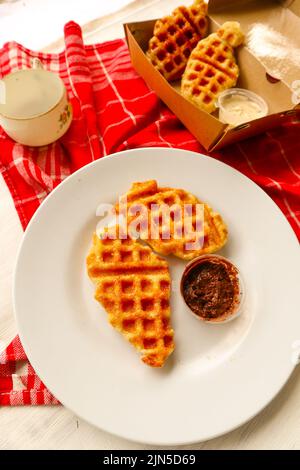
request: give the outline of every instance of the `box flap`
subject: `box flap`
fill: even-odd
[[[282,2],[284,7],[290,9],[293,13],[299,17],[300,17],[300,0],[286,0]]]
[[[245,6],[251,4],[257,4],[257,0],[208,0],[208,13],[209,15],[221,10],[225,10],[229,8],[236,8],[240,6]],[[300,16],[300,0],[269,0],[273,5],[275,1],[279,4],[284,8],[288,8],[289,9],[298,16]],[[268,1],[264,0],[266,4]]]
[[[233,143],[238,142],[245,139],[250,137],[261,133],[285,123],[298,116],[300,116],[300,111],[296,109],[284,113],[268,116],[251,122],[251,125],[247,124],[243,124],[234,128],[227,128],[222,136],[220,136],[219,140],[213,143],[209,148],[209,151],[219,149]]]
[[[212,14],[217,13],[217,12],[226,10],[239,7],[242,3],[243,7],[244,5],[253,3],[257,0],[209,0],[208,3],[208,13],[209,17]]]
[[[299,16],[300,10],[300,0],[285,2],[273,0],[240,0],[231,0],[227,1],[221,0],[209,0],[209,12],[213,22],[217,25],[229,20],[239,21],[246,36],[245,46],[241,51],[247,49],[260,63],[270,76],[280,80],[287,88],[286,93],[281,86],[280,96],[286,95],[283,103],[273,103],[273,112],[280,112],[285,108],[292,106],[290,91],[293,87],[293,82],[300,77],[300,20]],[[274,93],[269,93],[270,85],[260,77],[261,96],[277,95],[278,90],[274,88]],[[248,74],[248,86],[250,90],[255,91],[256,73]],[[242,76],[245,65],[243,59],[247,55],[243,53],[237,53]]]

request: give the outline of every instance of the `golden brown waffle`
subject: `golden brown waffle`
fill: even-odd
[[[149,43],[149,48],[147,54],[153,64],[168,81],[178,80],[184,72],[189,56],[199,40],[207,35],[208,21],[206,16],[207,10],[207,5],[201,0],[196,0],[191,7],[181,6],[175,9],[171,15],[156,21],[154,28],[154,34]]]
[[[92,246],[87,258],[87,268],[89,276],[96,286],[95,299],[100,302],[107,312],[109,321],[133,346],[141,352],[143,362],[153,367],[161,367],[174,349],[173,330],[170,325],[170,308],[169,304],[170,290],[170,279],[167,262],[152,252],[150,248],[130,238],[124,239],[101,239],[94,233]],[[115,228],[109,228],[105,234],[112,236]]]
[[[140,183],[134,183],[130,189],[120,200],[116,207],[117,213],[125,215],[127,210],[127,226],[135,228],[134,223],[143,208],[146,222],[141,224],[137,228],[140,232],[140,237],[144,240],[157,252],[164,255],[172,254],[180,258],[188,260],[200,255],[214,252],[221,248],[227,241],[227,228],[220,215],[212,210],[207,204],[203,203],[190,193],[184,190],[164,187],[160,189],[154,179]],[[171,207],[170,217],[163,218],[163,206]],[[187,227],[192,229],[185,232],[183,228],[183,216]],[[203,208],[203,212],[197,212],[197,205]],[[154,228],[154,238],[150,230]],[[196,246],[189,244],[197,242]]]
[[[235,86],[239,75],[239,68],[236,62],[233,51],[233,47],[240,45],[243,39],[243,34],[239,28],[239,24],[235,22],[228,22],[221,27],[218,32],[212,34],[200,41],[193,51],[189,59],[184,73],[182,78],[181,89],[182,94],[188,99],[206,112],[210,113],[215,110],[217,97],[224,90]]]

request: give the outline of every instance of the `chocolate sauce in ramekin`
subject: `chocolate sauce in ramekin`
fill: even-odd
[[[212,322],[221,322],[226,321],[236,313],[240,304],[241,296],[241,289],[238,269],[228,260],[222,257],[215,255],[204,255],[194,260],[187,265],[182,277],[181,284],[181,292],[186,303],[194,314],[205,321]]]

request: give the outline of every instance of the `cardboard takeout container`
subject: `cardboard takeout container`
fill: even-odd
[[[272,71],[272,57],[269,57],[267,69],[262,59],[254,55],[246,44],[235,51],[240,70],[240,76],[236,86],[250,90],[263,97],[269,106],[269,114],[259,119],[233,127],[223,123],[216,117],[203,111],[190,102],[180,94],[180,82],[168,83],[165,79],[155,68],[146,56],[149,40],[153,34],[155,20],[124,24],[124,28],[132,62],[136,70],[149,85],[207,150],[217,149],[272,128],[291,119],[299,111],[300,106],[292,103],[292,86],[293,80],[300,79],[300,66],[294,61],[287,63],[282,57],[282,69],[286,69],[285,77],[276,82],[268,80],[266,70]],[[277,0],[210,0],[208,9],[209,23],[209,33],[215,31],[223,22],[232,20],[239,21],[242,29],[246,36],[254,25],[262,25],[267,27],[279,37],[284,38],[284,42],[280,49],[281,55],[284,44],[292,44],[294,48],[291,52],[296,56],[300,51],[300,0],[281,1]],[[273,57],[278,67],[278,57]],[[276,47],[271,54],[276,55]]]

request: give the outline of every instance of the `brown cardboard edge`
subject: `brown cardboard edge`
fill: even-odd
[[[246,139],[263,133],[271,129],[278,127],[283,124],[290,122],[294,118],[300,118],[300,111],[295,109],[284,113],[272,115],[260,119],[257,125],[250,126],[246,123],[241,125],[237,128],[231,128],[221,136],[219,140],[214,143],[209,147],[209,151],[218,150],[228,145],[233,144]],[[261,119],[264,119],[264,124],[261,123]]]
[[[208,5],[208,15],[210,15],[221,10],[224,10],[224,6],[226,2],[225,8],[231,8],[236,5],[241,6],[241,4],[249,4],[252,0],[225,0],[213,0],[209,0]],[[281,4],[282,8],[287,8],[298,16],[300,16],[300,0],[274,0],[278,3]]]

